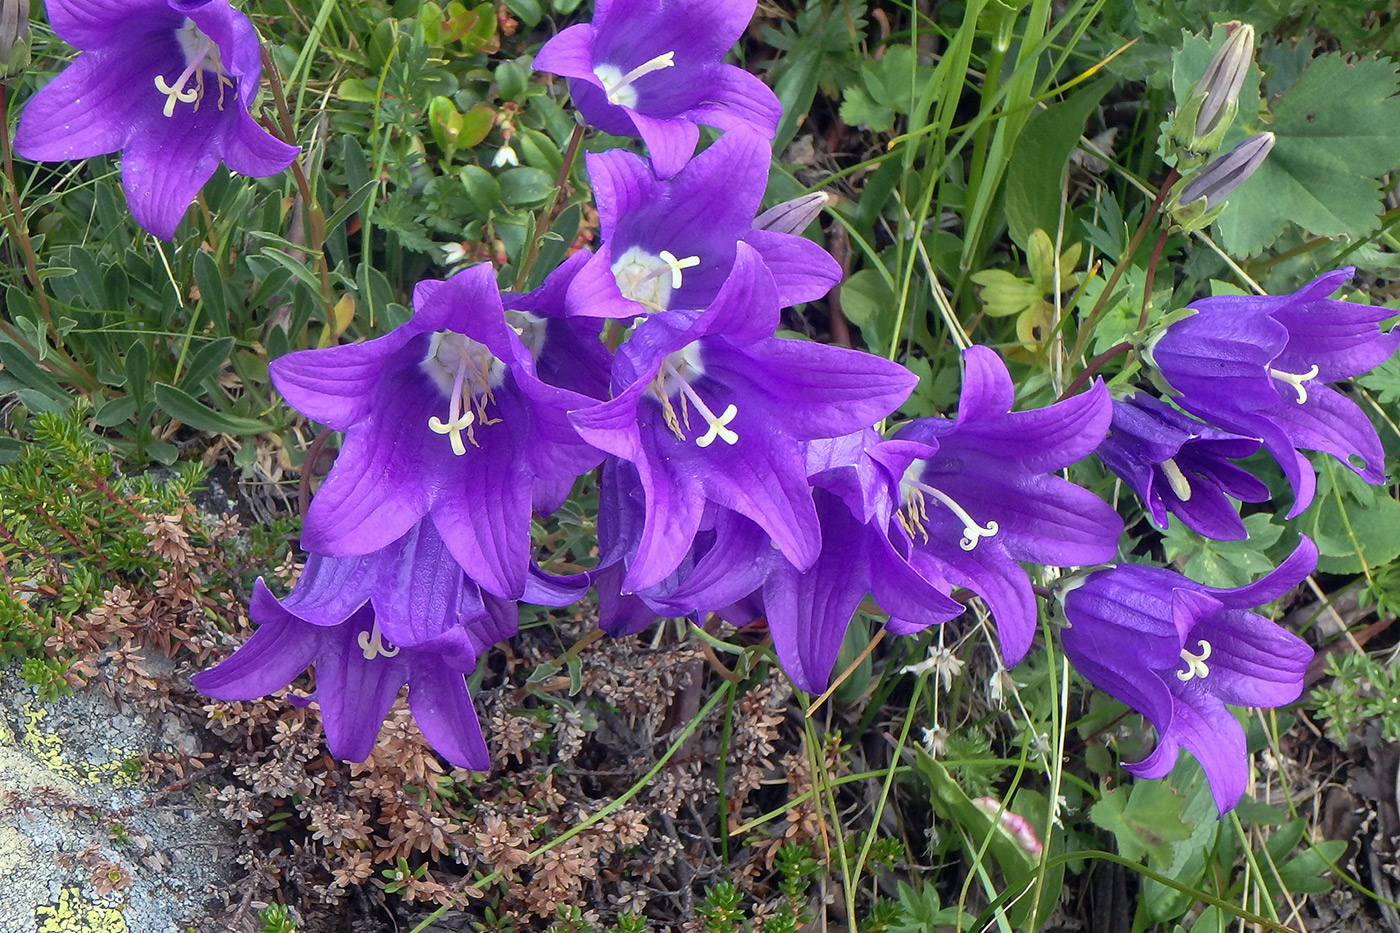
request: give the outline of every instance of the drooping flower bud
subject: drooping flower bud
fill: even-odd
[[[29,22],[30,0],[0,0],[0,81],[8,82],[19,77],[30,64],[30,35]]]
[[[1170,133],[1171,140],[1178,148],[1178,167],[1184,171],[1202,163],[1218,149],[1238,110],[1238,98],[1254,56],[1254,30],[1251,25],[1225,24],[1230,31],[1226,40],[1209,63],[1203,75],[1172,122]]]
[[[758,215],[753,221],[753,229],[770,230],[781,233],[800,235],[806,228],[821,212],[830,200],[830,196],[823,192],[813,192],[781,203]]]
[[[1258,169],[1273,147],[1275,140],[1274,134],[1267,132],[1250,137],[1229,152],[1179,182],[1166,209],[1176,225],[1184,231],[1201,229],[1213,222],[1225,205],[1227,197]]]

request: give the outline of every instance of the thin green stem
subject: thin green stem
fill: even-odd
[[[330,280],[329,269],[324,250],[326,233],[324,214],[314,194],[299,153],[290,166],[303,206],[308,250],[315,258],[322,301],[325,307],[325,323],[331,327],[335,326],[335,299]],[[259,45],[263,67],[267,73],[280,128],[279,136],[286,143],[296,145],[296,132],[280,78],[270,53],[264,45]]]
[[[1110,275],[1099,297],[1080,330],[1069,358],[1073,360],[1079,359],[1094,327],[1106,309],[1113,288],[1130,263],[1155,219],[1172,186],[1180,175],[1174,167],[1165,178],[1123,254]]]
[[[26,275],[46,328],[52,339],[52,346],[34,347],[6,320],[0,318],[0,331],[30,356],[37,360],[51,354],[64,368],[68,377],[90,391],[101,389],[97,380],[62,348],[38,269],[37,261],[24,219],[15,176],[11,144],[8,127],[8,86],[0,83],[0,150],[10,209],[4,220],[25,259]]]
[[[514,287],[516,291],[523,291],[530,271],[539,254],[540,246],[550,227],[561,211],[566,197],[566,185],[584,133],[583,124],[576,124],[567,145],[555,183],[555,195],[548,210],[542,210],[537,219],[535,229],[528,245],[526,254],[518,271]]]

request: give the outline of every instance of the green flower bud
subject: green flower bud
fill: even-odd
[[[1267,132],[1250,137],[1230,151],[1189,176],[1181,179],[1174,187],[1166,209],[1174,224],[1185,231],[1201,229],[1213,222],[1225,205],[1227,197],[1256,171],[1270,152],[1275,142],[1274,134]]]
[[[0,80],[8,82],[20,76],[28,67],[30,60],[30,35],[29,22],[30,0],[0,0]]]

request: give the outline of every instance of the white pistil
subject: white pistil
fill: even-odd
[[[373,660],[377,657],[393,657],[399,654],[401,649],[383,640],[377,621],[374,621],[370,631],[360,633],[357,640],[365,660]]]
[[[653,58],[624,74],[614,65],[605,64],[595,67],[594,74],[604,86],[606,96],[609,102],[615,105],[631,107],[637,103],[637,92],[631,85],[638,79],[648,74],[674,66],[674,51],[669,51]]]
[[[1208,641],[1201,639],[1198,643],[1200,650],[1199,654],[1195,654],[1183,647],[1180,652],[1180,656],[1187,669],[1176,671],[1176,677],[1183,682],[1188,682],[1198,676],[1204,679],[1209,675],[1209,668],[1205,662],[1211,655],[1212,647]]]
[[[451,332],[440,332],[433,335],[428,356],[422,365],[425,371],[448,397],[449,409],[446,422],[434,414],[428,420],[428,427],[435,433],[448,436],[454,455],[465,456],[467,443],[478,446],[473,429],[476,424],[495,425],[500,420],[487,417],[486,406],[493,401],[492,389],[503,380],[505,368],[483,345],[462,335]],[[449,388],[446,380],[449,374],[452,380]]]
[[[698,378],[705,373],[699,358],[699,344],[694,342],[667,356],[660,367],[649,391],[661,403],[664,422],[679,440],[686,440],[683,428],[690,428],[690,406],[694,408],[707,423],[709,429],[695,440],[697,447],[708,448],[717,438],[732,446],[738,442],[739,436],[729,425],[738,414],[737,404],[729,403],[722,414],[717,416],[690,384],[691,379]],[[681,415],[677,415],[670,396],[679,392]]]
[[[186,67],[172,85],[161,73],[153,78],[155,88],[167,98],[162,111],[166,118],[172,117],[177,103],[193,103],[196,112],[204,93],[204,71],[211,70],[217,77],[219,92],[218,108],[222,110],[224,86],[234,86],[222,69],[217,47],[191,20],[186,19],[185,23],[174,32],[185,57]],[[194,87],[185,87],[192,77],[195,83]]]
[[[1192,490],[1189,482],[1173,459],[1169,458],[1160,464],[1161,467],[1174,494],[1183,502],[1187,501],[1191,498]]]
[[[464,359],[458,365],[450,398],[448,422],[444,422],[435,415],[429,418],[428,425],[435,433],[449,436],[452,449],[455,455],[462,456],[466,451],[461,432],[470,428],[475,419],[474,413],[469,409],[463,413],[462,392],[467,363]]]
[[[659,258],[669,267],[671,278],[671,289],[678,289],[682,287],[682,273],[684,269],[697,267],[700,263],[699,255],[692,255],[680,260],[674,254],[667,250],[662,250],[659,254]]]
[[[706,448],[712,444],[717,437],[731,446],[738,442],[740,436],[727,426],[737,416],[737,406],[731,403],[726,408],[722,415],[716,416],[676,367],[668,360],[663,367],[666,375],[674,376],[678,382],[681,393],[699,412],[709,426],[707,432],[694,440],[698,447]]]
[[[1270,376],[1292,386],[1297,394],[1297,403],[1302,404],[1307,403],[1308,395],[1304,383],[1316,377],[1319,372],[1319,367],[1314,363],[1305,374],[1295,374],[1271,368],[1267,371]]]
[[[966,551],[973,551],[983,537],[991,537],[998,533],[1000,527],[996,521],[988,521],[985,526],[980,525],[953,499],[945,493],[920,481],[906,478],[905,481],[913,494],[909,506],[909,518],[905,524],[906,530],[912,526],[918,529],[927,541],[927,535],[923,528],[922,522],[928,515],[922,499],[924,494],[930,495],[951,510],[963,523],[964,536],[960,541],[960,547]],[[911,471],[919,469],[922,461],[917,461],[909,467]]]

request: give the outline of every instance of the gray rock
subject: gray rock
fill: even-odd
[[[199,736],[176,717],[149,715],[129,707],[122,708],[98,690],[82,692],[45,704],[13,669],[0,672],[0,878],[5,879],[4,907],[0,911],[0,933],[182,933],[209,928],[233,873],[237,832],[212,809],[198,786],[163,794],[143,780],[134,766],[141,755],[159,751],[188,754],[199,748]]]

